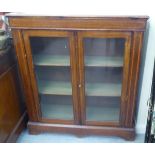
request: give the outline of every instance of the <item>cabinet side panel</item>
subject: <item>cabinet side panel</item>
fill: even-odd
[[[16,75],[16,66],[14,65],[12,66],[10,66],[4,73],[0,75],[0,142],[5,142],[20,118],[22,114],[20,110],[20,97],[17,95],[19,94],[17,85],[18,83]]]
[[[37,115],[37,109],[35,107],[34,99],[32,90],[30,78],[29,74],[27,61],[26,58],[25,50],[23,41],[22,34],[20,30],[12,30],[13,39],[15,47],[16,54],[19,66],[20,73],[22,81],[22,86],[23,84],[25,98],[26,102],[27,110],[29,115],[29,119],[33,121],[37,121],[38,119],[36,113]]]
[[[133,44],[131,54],[130,70],[129,79],[129,83],[128,91],[129,91],[127,111],[126,115],[126,119],[125,126],[128,127],[134,127],[135,117],[135,111],[137,99],[137,89],[139,73],[140,62],[141,52],[143,40],[143,32],[134,32],[133,35]]]

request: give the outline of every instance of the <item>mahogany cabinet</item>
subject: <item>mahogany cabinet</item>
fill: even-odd
[[[8,48],[1,50],[0,51],[0,143],[9,142],[15,142],[22,131],[25,128],[27,120],[26,110],[22,91],[18,72],[17,62],[15,58],[15,54],[13,46],[8,46]]]
[[[62,17],[40,16],[8,15],[9,24],[11,28],[17,55],[26,101],[29,118],[28,129],[31,134],[37,134],[41,132],[58,132],[73,133],[81,135],[91,134],[95,134],[115,136],[119,136],[131,140],[135,138],[135,114],[138,79],[140,63],[140,58],[144,34],[148,17],[98,17]]]

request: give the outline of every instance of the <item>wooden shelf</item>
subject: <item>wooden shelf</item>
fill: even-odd
[[[70,66],[70,58],[69,56],[61,55],[53,55],[55,56],[48,54],[49,55],[45,54],[36,54],[38,55],[34,55],[34,64],[38,66]],[[95,56],[86,56],[85,59],[85,66],[96,67],[122,67],[123,65],[123,58],[121,57],[111,57]]]
[[[104,106],[104,104],[99,106],[93,105],[95,106],[87,104],[86,113],[86,120],[89,121],[98,121],[103,122],[110,121],[119,122],[120,110],[119,104],[116,106],[111,106],[109,103],[108,106]]]
[[[117,84],[103,83],[92,83],[90,84],[86,84],[86,95],[89,96],[110,96],[108,97],[113,96],[117,96],[115,97],[119,96],[117,97],[121,96],[121,84]]]
[[[61,104],[61,102],[59,103],[49,103],[45,102],[47,103],[41,103],[42,116],[43,118],[52,119],[59,119],[72,120],[74,119],[73,114],[73,105],[71,104]],[[63,103],[63,100],[62,101]]]
[[[55,56],[48,54],[49,55],[45,54],[37,54],[39,55],[34,55],[34,64],[38,66],[70,66],[70,61],[69,56],[59,55],[53,55]]]
[[[86,84],[86,95],[89,96],[119,96],[117,97],[121,96],[121,85],[119,84],[109,84],[98,83],[94,84]],[[67,82],[57,82],[43,81],[39,81],[39,93],[43,94],[56,95],[72,95],[72,90],[71,83]]]
[[[100,67],[123,67],[123,58],[121,57],[111,57],[95,56],[85,56],[85,66]]]
[[[57,82],[43,81],[39,81],[39,93],[43,94],[56,95],[72,95],[72,92],[71,83],[67,82]]]

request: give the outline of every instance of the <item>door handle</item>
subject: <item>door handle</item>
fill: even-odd
[[[80,84],[77,86],[80,88],[83,86]]]

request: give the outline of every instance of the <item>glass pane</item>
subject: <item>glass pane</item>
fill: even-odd
[[[98,97],[92,96],[87,96],[87,101],[88,105],[86,110],[87,116],[87,120],[96,121],[116,121],[116,123],[119,119],[120,105],[120,98],[114,97],[112,98],[108,97],[96,96]]]
[[[86,121],[112,122],[119,122],[120,109],[121,95],[122,80],[123,72],[123,59],[125,47],[125,39],[121,38],[84,38],[84,51],[85,57],[84,55],[85,69],[85,84],[86,106]]]
[[[44,118],[61,119],[66,119],[68,120],[73,119],[73,112],[72,112],[73,110],[71,104],[72,106],[72,101],[70,96],[61,96],[51,95],[47,96],[46,95],[42,96],[41,108],[42,110],[42,117]]]
[[[72,95],[71,76],[71,72],[69,52],[69,42],[68,38],[62,37],[32,37],[30,38],[31,50],[32,48],[33,61],[35,69],[35,73],[38,86],[40,102],[41,106],[42,117],[45,118],[50,119],[71,120],[73,120],[73,110]]]

